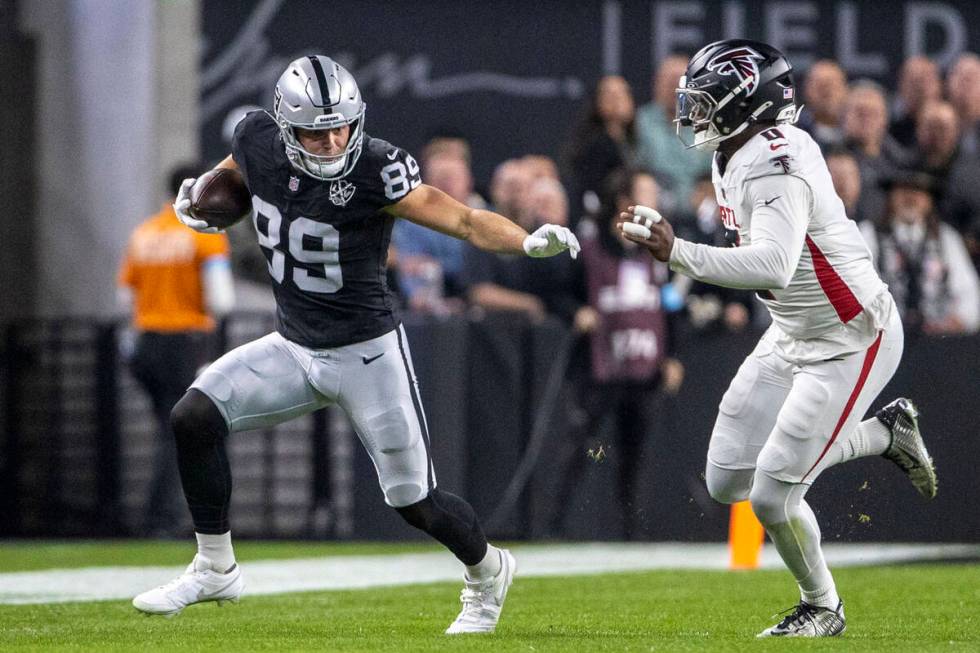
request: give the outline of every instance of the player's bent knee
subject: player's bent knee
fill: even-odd
[[[717,502],[729,504],[747,500],[752,486],[753,470],[729,470],[716,466],[709,461],[706,467],[705,478],[708,491],[711,497]]]
[[[708,483],[707,487],[709,494],[715,501],[725,504],[731,504],[740,502],[748,499],[750,489],[741,485],[734,486],[726,485],[720,485]]]
[[[198,390],[192,388],[179,400],[172,410],[170,416],[173,433],[178,442],[192,439],[196,441],[213,440],[227,434],[227,426],[217,407],[209,397]]]
[[[794,485],[770,478],[765,478],[755,483],[749,495],[749,499],[754,513],[761,523],[768,527],[772,525],[789,522],[788,511],[790,507],[788,500]]]
[[[428,489],[425,484],[413,483],[405,483],[392,486],[385,489],[385,495],[386,503],[396,509],[408,507],[425,499],[428,493]]]

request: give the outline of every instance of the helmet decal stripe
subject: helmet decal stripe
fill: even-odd
[[[317,81],[319,88],[321,101],[323,109],[325,115],[329,113],[330,100],[326,77],[322,66],[317,56],[309,56]]]
[[[287,157],[295,169],[316,179],[327,181],[342,178],[351,172],[360,157],[364,140],[364,122],[365,106],[354,78],[345,68],[328,57],[321,55],[308,55],[294,60],[282,74],[276,84],[276,100],[273,105],[274,119],[278,125]],[[298,129],[322,130],[339,128],[345,125],[349,126],[348,143],[343,153],[326,155],[317,154],[305,148],[298,135]]]

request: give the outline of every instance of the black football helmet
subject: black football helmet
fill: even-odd
[[[722,142],[742,132],[751,125],[758,123],[775,124],[796,122],[800,108],[796,103],[796,90],[790,63],[780,51],[764,43],[741,39],[732,39],[714,42],[704,47],[692,57],[676,91],[677,101],[675,122],[678,138],[689,148],[713,150]]]

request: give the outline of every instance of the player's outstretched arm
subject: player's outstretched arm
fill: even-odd
[[[810,191],[806,183],[795,177],[780,175],[748,181],[748,195],[753,205],[750,245],[734,248],[724,248],[694,243],[674,237],[666,221],[649,225],[650,237],[624,231],[626,238],[645,246],[661,260],[668,261],[672,269],[697,280],[725,287],[757,290],[785,288],[790,282],[798,264],[807,228]],[[624,216],[624,224],[630,224],[629,216]]]
[[[517,224],[500,214],[486,210],[470,208],[436,188],[422,183],[396,203],[385,209],[390,213],[429,228],[469,242],[478,248],[491,251],[516,254],[523,253],[533,257],[553,256],[568,249],[573,257],[579,252],[579,243],[569,229],[556,225],[544,225],[530,235]]]
[[[680,241],[671,252],[670,262],[671,268],[699,280],[726,287],[761,290],[778,290],[788,286],[798,266],[809,221],[809,210],[812,200],[810,187],[802,179],[787,175],[773,175],[746,181],[746,198],[752,207],[749,245],[735,248],[720,248]]]

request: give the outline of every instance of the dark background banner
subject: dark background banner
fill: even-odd
[[[367,132],[415,151],[432,135],[447,131],[461,133],[473,142],[475,178],[485,184],[494,165],[511,156],[537,152],[557,156],[597,78],[608,71],[622,74],[632,83],[638,106],[649,99],[649,81],[657,60],[673,52],[693,53],[700,45],[715,39],[740,36],[765,40],[785,50],[796,68],[804,71],[815,58],[832,57],[841,62],[852,78],[870,77],[892,87],[901,61],[914,54],[928,54],[945,67],[961,50],[976,49],[980,39],[980,3],[967,0],[938,2],[774,1],[749,0],[670,2],[617,0],[575,2],[506,0],[491,3],[424,0],[409,3],[389,1],[247,0],[231,4],[225,0],[203,1],[202,142],[206,156],[214,161],[229,152],[226,123],[244,105],[270,106],[275,81],[290,59],[313,52],[331,55],[355,74],[367,104]]]

